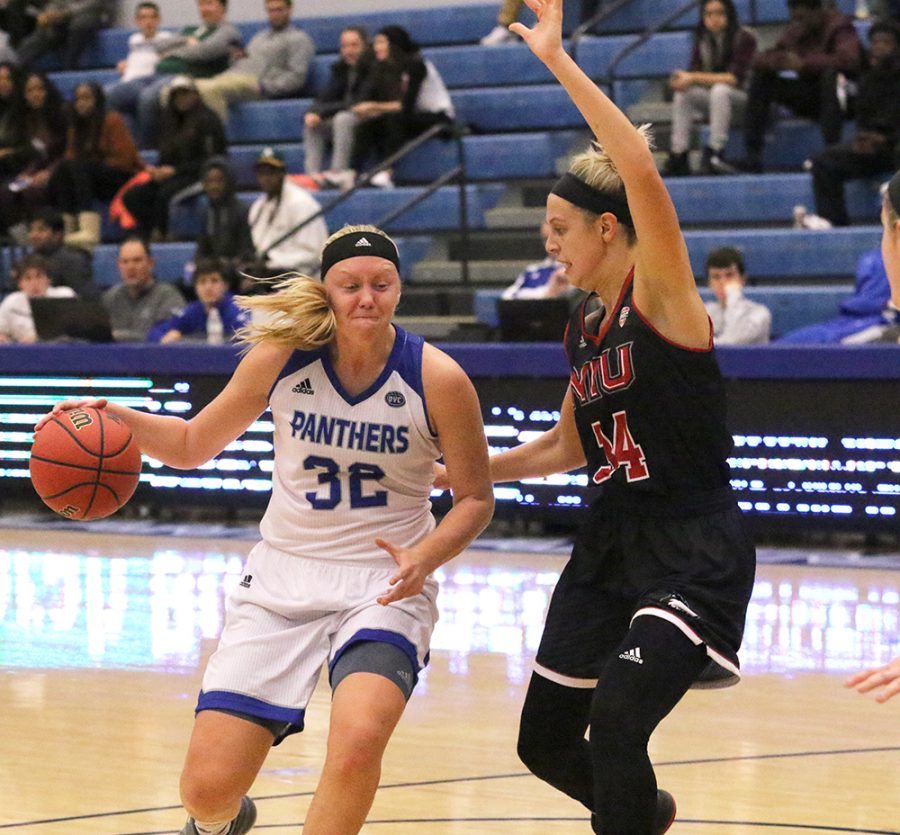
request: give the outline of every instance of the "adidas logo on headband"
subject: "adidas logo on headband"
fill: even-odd
[[[357,241],[355,247],[365,246],[370,248],[372,245],[364,236]]]
[[[333,265],[345,259],[356,257],[378,257],[386,259],[392,263],[399,269],[399,254],[395,243],[388,237],[383,234],[358,231],[340,235],[325,246],[322,254],[321,273],[323,278]],[[367,253],[356,252],[360,248],[367,248]]]

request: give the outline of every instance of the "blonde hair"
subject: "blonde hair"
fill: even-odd
[[[264,321],[247,324],[236,332],[236,341],[243,344],[246,350],[259,342],[268,341],[287,347],[303,350],[310,350],[324,346],[333,340],[336,328],[336,320],[329,303],[325,286],[321,281],[299,273],[288,273],[269,279],[258,279],[273,284],[273,292],[265,295],[236,297],[235,302],[245,310],[262,312]],[[322,247],[321,253],[333,242],[348,234],[360,232],[380,236],[397,246],[387,234],[375,226],[367,225],[346,225],[328,237]]]

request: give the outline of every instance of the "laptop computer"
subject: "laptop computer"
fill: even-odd
[[[566,297],[545,299],[498,299],[497,307],[501,341],[533,342],[538,341],[558,342],[562,340],[570,315],[570,300]]]
[[[46,342],[65,341],[110,342],[112,338],[109,316],[106,309],[99,300],[72,297],[60,298],[31,298],[30,302],[33,320],[39,341]]]

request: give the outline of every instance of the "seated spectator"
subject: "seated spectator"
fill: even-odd
[[[51,175],[65,150],[67,122],[62,98],[57,88],[43,73],[31,72],[26,75],[24,83],[23,142],[17,163],[0,184],[0,234],[24,220],[30,212],[47,203],[47,189]]]
[[[138,31],[131,34],[128,40],[128,52],[126,58],[118,62],[116,69],[121,77],[119,81],[106,86],[104,90],[108,107],[123,113],[135,114],[140,91],[155,80],[155,71],[160,58],[160,54],[176,37],[173,32],[159,29],[161,14],[158,4],[154,2],[139,2],[135,10],[135,25]]]
[[[25,139],[24,124],[24,100],[21,79],[18,69],[12,62],[0,62],[0,179],[18,172],[28,152],[28,145]]]
[[[900,29],[894,23],[885,21],[874,23],[869,32],[870,56],[869,67],[861,74],[855,99],[856,133],[850,142],[829,146],[812,158],[811,166],[817,215],[828,222],[817,226],[847,226],[850,222],[844,196],[844,181],[869,177],[880,173],[891,172],[895,169],[895,147],[900,134]],[[814,216],[809,215],[802,225],[809,226]]]
[[[377,160],[387,158],[401,148],[404,143],[436,124],[445,123],[449,125],[455,117],[454,107],[443,81],[432,62],[422,57],[419,46],[401,26],[386,26],[372,39],[376,65],[369,77],[380,82],[384,88],[378,92],[385,97],[359,101],[352,109],[360,120],[355,131],[352,168],[357,171],[361,170],[370,154],[374,152]],[[393,187],[391,169],[385,169],[369,180],[372,186],[389,188]],[[390,91],[394,91],[394,97],[388,97]]]
[[[199,79],[197,83],[199,92],[205,103],[217,114],[224,124],[228,122],[228,104],[235,102],[285,98],[299,95],[306,81],[310,66],[315,54],[315,44],[305,32],[291,24],[292,0],[265,0],[265,8],[269,26],[253,35],[245,50],[235,50],[235,59],[227,70],[211,77]]]
[[[82,82],[76,86],[67,134],[65,158],[55,167],[48,187],[50,202],[62,212],[67,226],[66,243],[78,246],[92,252],[101,237],[101,216],[96,210],[95,201],[109,201],[122,185],[145,166],[122,114],[107,109],[102,88],[96,82]]]
[[[157,282],[153,273],[154,261],[148,244],[139,238],[130,236],[120,245],[117,263],[120,275],[120,283],[108,289],[102,296],[102,303],[109,313],[113,339],[117,341],[140,342],[146,341],[149,333],[154,326],[178,314],[184,308],[185,300],[177,288],[171,284]]]
[[[152,81],[141,90],[138,97],[138,118],[141,147],[155,147],[158,139],[161,110],[166,96],[165,89],[176,75],[186,75],[196,79],[213,77],[227,69],[233,53],[240,43],[240,35],[237,29],[225,20],[227,9],[227,0],[196,0],[202,24],[183,28],[178,36],[164,46]]]
[[[324,218],[320,215],[298,229],[303,222],[321,211],[319,203],[304,189],[286,178],[286,167],[283,155],[270,147],[265,147],[256,161],[257,180],[262,193],[250,207],[249,222],[256,254],[256,262],[248,272],[258,278],[269,277],[292,271],[311,276],[317,276],[320,264],[320,252],[329,233]],[[248,292],[262,289],[266,286],[245,281],[240,290]]]
[[[742,253],[731,247],[721,247],[710,252],[706,261],[707,282],[716,300],[704,303],[713,325],[715,345],[741,345],[764,344],[769,342],[771,329],[771,313],[766,306],[749,300],[744,296],[743,291],[747,279]]]
[[[181,191],[199,181],[203,165],[211,156],[223,154],[228,150],[223,126],[217,115],[201,101],[194,80],[187,76],[177,76],[170,84],[168,101],[163,114],[159,157],[157,165],[149,167],[150,181],[128,188],[122,196],[124,205],[136,221],[138,234],[151,240],[165,240],[168,236],[170,201]]]
[[[234,171],[225,157],[213,157],[206,162],[202,174],[202,184],[207,203],[201,222],[201,230],[198,236],[194,256],[195,260],[214,258],[224,265],[225,276],[229,283],[233,284],[238,272],[243,270],[246,265],[253,261],[255,250],[248,220],[248,206],[237,198]]]
[[[481,38],[480,45],[493,46],[516,41],[518,36],[508,30],[509,25],[517,21],[525,0],[503,0],[495,25],[488,34]]]
[[[568,294],[574,290],[567,277],[564,266],[549,255],[540,262],[529,265],[519,274],[514,283],[505,289],[502,294],[503,299],[528,299],[555,298],[561,295]],[[541,226],[541,235],[545,245],[549,234],[549,226],[545,220]]]
[[[775,45],[755,56],[743,123],[746,156],[739,166],[747,172],[763,171],[762,156],[765,134],[768,128],[770,106],[775,103],[787,106],[793,114],[819,121],[825,145],[836,144],[840,139],[843,115],[837,96],[837,73],[855,77],[861,66],[862,50],[852,19],[833,9],[824,9],[822,0],[787,0],[791,22]]]
[[[858,334],[854,338],[842,340],[846,342],[882,342],[896,345],[900,344],[900,172],[896,172],[884,189],[881,214],[882,232],[881,252],[889,288],[889,297],[882,313],[882,322]]]
[[[76,295],[70,287],[52,287],[45,259],[38,255],[29,255],[16,264],[12,270],[18,289],[6,296],[0,304],[0,343],[33,343],[38,341],[30,305],[30,299],[47,297],[51,298],[72,297]]]
[[[192,281],[197,300],[188,304],[183,311],[154,330],[161,333],[159,341],[164,344],[184,340],[205,341],[211,344],[220,344],[231,340],[237,330],[249,322],[248,311],[238,307],[232,294],[222,265],[214,259],[201,259],[196,263]]]
[[[331,65],[328,82],[305,113],[304,120],[304,172],[323,186],[349,186],[347,179],[350,169],[355,129],[360,120],[351,108],[357,100],[368,72],[371,61],[368,51],[368,39],[366,31],[362,27],[352,26],[344,29],[340,36],[340,58]],[[323,164],[329,145],[331,154],[329,170],[323,172]]]
[[[747,97],[745,85],[756,48],[756,37],[740,25],[733,0],[706,0],[701,7],[701,17],[694,34],[692,52],[687,70],[675,70],[669,78],[669,86],[673,91],[671,151],[663,172],[667,176],[681,176],[689,174],[688,156],[694,112],[709,113],[710,130],[709,143],[703,150],[700,173],[705,175],[735,173],[735,169],[724,160],[724,152],[729,136],[733,111],[743,111]]]
[[[23,67],[31,67],[38,58],[48,52],[62,48],[61,60],[64,70],[73,70],[77,68],[79,59],[85,48],[98,30],[110,24],[115,15],[116,0],[50,0],[39,4],[35,28],[17,47],[18,58]]]
[[[39,210],[33,215],[28,228],[28,241],[34,254],[39,255],[45,260],[47,272],[54,287],[69,287],[81,298],[93,298],[98,294],[93,281],[91,256],[83,249],[67,245],[64,241],[64,223],[62,215],[54,209],[46,208]]]
[[[8,49],[13,50],[29,34],[34,30],[36,24],[35,15],[35,7],[27,0],[1,0],[0,5],[0,35],[7,34]],[[12,56],[7,60],[18,61],[17,56]]]

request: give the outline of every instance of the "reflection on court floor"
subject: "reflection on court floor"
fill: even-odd
[[[143,555],[88,553],[65,549],[0,548],[0,664],[9,668],[141,668],[193,674],[201,663],[201,645],[216,638],[222,626],[226,596],[239,581],[248,543],[236,542],[233,548],[143,549]],[[843,672],[870,663],[884,663],[900,646],[900,572],[825,568],[800,570],[792,565],[761,565],[749,613],[741,659],[745,672]],[[450,673],[467,674],[469,657],[473,652],[505,655],[508,682],[517,684],[526,680],[552,590],[565,559],[560,556],[502,554],[472,551],[439,570],[441,615],[432,648],[448,655]]]

